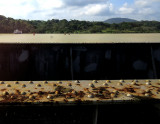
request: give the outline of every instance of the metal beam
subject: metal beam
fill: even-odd
[[[43,103],[64,104],[99,104],[116,103],[137,102],[147,100],[151,101],[152,100],[159,101],[160,99],[160,80],[83,80],[77,81],[79,80],[73,81],[74,80],[70,81],[1,81],[0,84],[0,104],[7,103]]]

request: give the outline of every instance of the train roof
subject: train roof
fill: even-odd
[[[0,43],[3,44],[10,44],[15,43],[19,44],[23,43],[30,44],[34,43],[51,44],[49,43],[57,44],[66,43],[64,44],[77,43],[85,43],[89,44],[96,43],[160,43],[160,33],[139,33],[135,34],[131,33],[125,33],[121,34],[0,34]]]

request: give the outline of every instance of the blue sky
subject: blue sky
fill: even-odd
[[[3,15],[7,17],[11,17],[17,19],[38,20],[59,19],[64,19],[71,20],[75,19],[80,20],[99,21],[103,21],[110,18],[120,17],[125,18],[130,18],[138,20],[156,20],[160,21],[160,0],[13,0],[0,0],[0,15]]]

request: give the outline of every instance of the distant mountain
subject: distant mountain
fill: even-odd
[[[117,23],[128,22],[135,22],[137,21],[132,19],[126,18],[113,18],[109,19],[103,22],[111,24],[115,23],[119,24]]]

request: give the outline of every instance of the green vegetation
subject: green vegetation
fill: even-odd
[[[12,32],[16,29],[22,30],[24,34],[25,33],[34,33],[32,32],[41,33],[160,33],[160,22],[156,21],[150,21],[130,22],[125,22],[118,24],[112,23],[114,24],[110,24],[102,22],[96,22],[82,21],[74,20],[68,21],[65,19],[62,20],[54,19],[46,21],[36,20],[16,20],[12,18],[6,18],[5,16],[1,16],[0,14],[0,33],[14,33]]]

